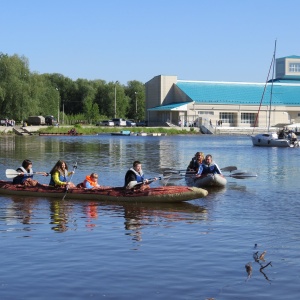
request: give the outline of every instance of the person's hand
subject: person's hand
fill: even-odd
[[[145,184],[149,183],[148,182],[148,179],[146,179],[142,182]]]

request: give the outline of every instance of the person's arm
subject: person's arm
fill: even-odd
[[[203,171],[203,168],[202,163],[199,167],[198,171],[196,175],[198,177],[200,177],[201,176]]]
[[[59,177],[59,173],[57,170],[52,176],[53,180],[56,185],[61,186],[67,185],[67,182],[64,182],[60,181]]]
[[[222,173],[218,165],[216,163],[215,165],[215,173],[222,175]]]

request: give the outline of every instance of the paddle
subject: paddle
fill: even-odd
[[[237,179],[243,179],[257,177],[257,174],[244,171],[238,171],[231,174],[227,175],[225,175],[223,174],[224,177],[231,177]],[[196,178],[198,178],[194,176],[195,172],[194,174],[186,174],[188,175],[182,174],[175,174],[174,178],[171,174],[170,180],[171,179],[179,180],[183,177]],[[176,175],[181,177],[175,177]]]
[[[183,172],[185,172],[187,174],[192,174],[195,173],[193,174],[197,173],[192,171],[187,171],[185,168],[184,170],[182,169],[177,170],[172,168],[164,168],[163,170],[163,174],[179,174]],[[221,168],[221,171],[225,172],[227,171],[231,172],[237,170],[237,167],[235,166],[226,166],[228,167]]]
[[[15,178],[17,176],[21,175],[22,173],[17,171],[13,169],[6,169],[6,177],[12,179],[10,178]],[[38,175],[49,176],[49,173],[41,172],[34,172],[32,173],[28,173],[25,175]]]
[[[146,179],[149,181],[146,183],[145,180],[143,182],[139,182],[133,181],[129,183],[127,187],[129,188],[127,189],[131,189],[140,185],[144,184],[149,184],[157,180],[168,179],[169,179],[170,176],[164,177],[166,176],[161,176],[159,177]]]
[[[75,174],[75,170],[77,167],[77,162],[75,162],[75,164],[73,166],[73,173],[71,175],[69,182],[71,182],[74,172]],[[68,191],[69,187],[68,183],[67,182],[66,189],[65,193],[62,199],[63,200],[64,200]]]

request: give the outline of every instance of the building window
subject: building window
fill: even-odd
[[[220,112],[220,121],[221,119],[223,123],[233,123],[234,121],[234,113],[226,112]]]
[[[300,71],[300,63],[290,63],[289,66],[289,72],[293,73],[297,73],[295,72],[299,73]]]
[[[253,124],[255,122],[256,114],[254,113],[241,113],[241,123],[248,124]]]

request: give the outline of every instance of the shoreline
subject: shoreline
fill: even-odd
[[[106,131],[95,133],[96,134],[102,134],[113,132],[124,129],[134,132],[146,132],[153,133],[153,130],[158,129],[162,129],[167,132],[173,130],[179,131],[172,135],[181,134],[202,134],[199,127],[183,127],[175,126],[173,127],[113,127],[114,131]],[[263,133],[267,132],[267,128],[263,127],[255,127],[257,128],[249,127],[238,127],[220,126],[216,126],[212,128],[213,135],[250,135],[259,133]],[[26,134],[37,134],[40,129],[46,129],[50,127],[42,126],[25,126],[27,127],[17,126],[13,127],[9,126],[0,126],[0,135],[18,135],[16,131],[23,131],[28,133]],[[96,131],[101,128],[104,129],[111,129],[113,128],[102,127],[90,125],[81,127],[83,130],[88,129],[93,129]],[[60,134],[62,129],[66,129],[66,132],[71,128],[75,126],[67,125],[58,127],[57,133],[58,131]],[[271,127],[269,131],[272,132],[276,132],[281,129],[276,127]],[[52,131],[46,131],[49,133],[53,133],[55,126]],[[93,135],[93,133],[85,133],[88,134]]]

